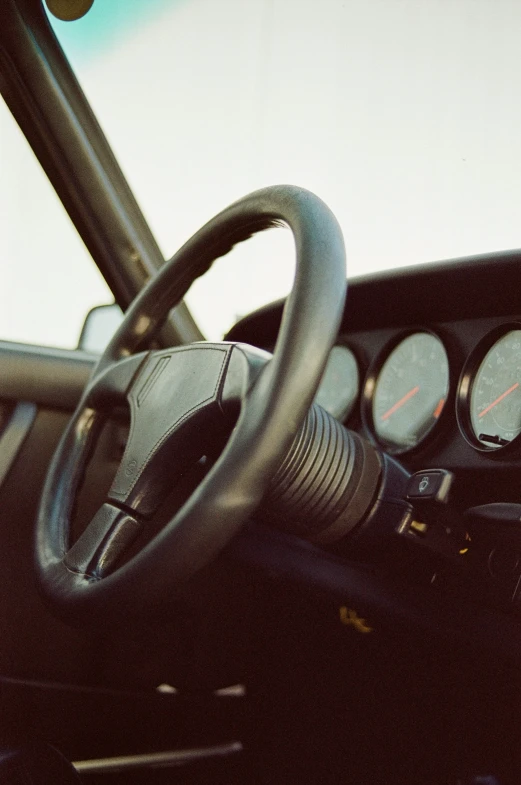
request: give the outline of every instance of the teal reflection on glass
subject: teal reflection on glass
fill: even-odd
[[[157,18],[167,9],[180,4],[186,0],[94,0],[93,6],[85,16],[76,21],[66,22],[59,20],[48,12],[49,21],[68,58],[73,64],[87,61],[98,57],[145,24]]]

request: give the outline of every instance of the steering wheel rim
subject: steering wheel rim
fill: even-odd
[[[329,208],[314,194],[294,186],[275,186],[257,191],[232,204],[203,226],[162,268],[134,300],[122,323],[94,369],[91,380],[59,444],[48,471],[37,518],[35,561],[41,590],[57,614],[87,623],[103,618],[126,618],[146,612],[215,558],[257,508],[272,477],[285,456],[315,396],[343,311],[346,289],[345,253],[341,229]],[[178,363],[183,349],[154,353],[132,354],[157,334],[170,309],[182,299],[192,282],[235,245],[255,233],[283,222],[293,231],[296,248],[296,270],[293,288],[286,303],[273,357],[265,363],[256,351],[232,344],[210,344],[186,346],[184,360],[202,357],[201,347],[211,359],[225,354],[220,372],[216,363],[216,395],[212,411],[223,406],[223,394],[242,400],[238,421],[221,455],[189,499],[152,541],[128,562],[103,575],[86,570],[85,546],[93,552],[103,538],[106,557],[114,546],[118,554],[136,528],[128,522],[128,505],[112,505],[119,513],[104,512],[90,523],[80,549],[69,545],[71,517],[78,488],[102,422],[100,401],[117,382],[128,398],[152,356],[155,366],[166,357]],[[70,555],[82,549],[80,560]]]

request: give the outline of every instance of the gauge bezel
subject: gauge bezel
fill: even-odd
[[[362,397],[361,413],[363,426],[367,436],[374,445],[391,455],[412,455],[423,450],[428,443],[434,438],[439,431],[440,423],[444,422],[449,408],[453,387],[453,376],[450,358],[446,343],[436,331],[425,327],[411,327],[410,329],[402,330],[389,341],[384,346],[370,365],[363,388]],[[377,383],[384,365],[394,350],[407,338],[417,334],[427,334],[437,339],[441,344],[445,353],[448,372],[448,383],[446,400],[439,418],[421,440],[411,447],[392,446],[379,438],[374,424],[373,411],[373,401]]]
[[[521,330],[521,322],[507,322],[493,329],[480,339],[470,353],[465,362],[459,378],[456,397],[456,416],[459,429],[466,442],[478,452],[485,453],[489,456],[504,455],[517,449],[521,443],[521,432],[508,444],[501,446],[488,446],[479,440],[475,434],[471,418],[471,399],[473,387],[480,368],[487,354],[502,337],[513,330]]]

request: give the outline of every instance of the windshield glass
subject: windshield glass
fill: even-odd
[[[349,276],[395,267],[521,246],[521,73],[518,50],[521,5],[507,0],[421,0],[342,0],[218,0],[97,0],[84,19],[69,23],[51,21],[163,251],[168,258],[197,228],[229,203],[252,190],[275,183],[294,183],[314,191],[332,207],[345,233]],[[198,323],[209,337],[218,338],[239,316],[286,293],[291,285],[294,253],[290,232],[271,231],[242,246],[193,286],[187,300]]]

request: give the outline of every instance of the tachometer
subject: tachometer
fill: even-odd
[[[509,445],[521,432],[521,325],[505,325],[491,332],[482,340],[471,354],[466,364],[460,381],[458,399],[458,415],[462,429],[468,441],[475,447],[482,450],[496,450]]]
[[[445,349],[440,339],[434,334],[425,331],[411,334],[400,341],[391,352],[376,375],[370,376],[366,385],[366,417],[369,426],[379,442],[388,450],[395,453],[413,449],[422,441],[436,424],[445,406],[449,389],[449,364]]]

